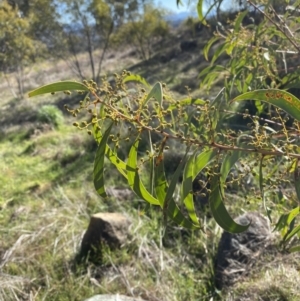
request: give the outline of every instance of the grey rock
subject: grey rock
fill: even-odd
[[[247,231],[237,234],[232,234],[227,232],[223,232],[219,243],[217,256],[215,264],[215,280],[217,288],[220,289],[226,288],[232,285],[242,277],[246,276],[250,272],[251,268],[265,251],[272,240],[272,235],[269,223],[267,219],[258,213],[254,212],[250,213],[247,213],[234,220],[240,224],[245,225],[251,222],[251,223]]]
[[[96,295],[88,299],[84,300],[85,301],[143,301],[142,299],[133,297],[129,297],[124,295],[110,295],[106,294],[104,295]]]
[[[79,255],[79,259],[86,259],[87,257],[92,260],[101,261],[102,255],[101,248],[103,243],[106,243],[112,250],[118,248],[125,243],[129,234],[129,229],[130,221],[123,215],[119,213],[99,213],[92,215],[88,228],[83,238],[81,246],[81,250]]]

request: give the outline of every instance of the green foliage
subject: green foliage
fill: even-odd
[[[94,82],[84,82],[85,87],[90,91],[91,97],[87,102],[81,102],[80,107],[68,110],[72,113],[84,110],[92,113],[92,119],[82,127],[77,123],[73,124],[82,129],[94,128],[94,135],[99,144],[95,162],[94,180],[96,189],[101,196],[105,197],[104,166],[104,154],[117,168],[127,180],[130,187],[140,198],[154,205],[158,205],[162,208],[164,221],[167,216],[177,223],[188,228],[202,227],[197,218],[195,207],[189,194],[193,193],[191,184],[204,167],[209,178],[210,188],[204,187],[202,193],[208,193],[211,212],[218,224],[226,230],[235,233],[243,231],[248,227],[236,224],[225,207],[223,201],[225,188],[229,180],[227,176],[241,158],[244,153],[252,154],[249,161],[244,160],[242,165],[249,164],[248,170],[239,175],[235,180],[239,182],[249,173],[256,174],[256,168],[250,167],[252,160],[262,160],[284,156],[289,163],[293,158],[297,161],[300,156],[297,152],[298,148],[294,141],[286,140],[283,148],[281,132],[277,131],[275,136],[270,139],[270,135],[274,132],[271,128],[260,125],[255,117],[249,133],[240,132],[230,133],[226,128],[222,128],[222,113],[224,109],[221,105],[224,94],[222,90],[213,102],[202,102],[200,106],[191,102],[180,102],[173,100],[160,83],[155,84],[149,92],[145,94],[144,89],[129,92],[124,84],[128,76],[144,82],[144,80],[133,76],[124,71],[121,76],[116,76],[116,84],[114,89],[107,82],[98,88]],[[255,99],[274,104],[300,120],[296,112],[299,100],[284,91],[270,91],[252,92],[251,96],[255,95]],[[163,173],[164,155],[170,140],[178,140],[185,153],[172,178],[168,183]],[[155,190],[148,191],[142,182],[141,177],[143,166],[147,161],[155,163],[149,165],[153,169]],[[139,141],[141,133],[148,133],[149,137],[147,155],[141,159],[139,165],[137,159]],[[125,164],[119,157],[117,151],[124,141],[133,141]],[[180,175],[183,175],[180,202],[176,201],[175,191]],[[132,129],[124,135],[116,134],[110,134],[114,125],[116,128],[125,127]],[[259,181],[261,189],[266,186],[261,163],[259,174]],[[61,90],[60,83],[49,85],[46,91],[56,92]],[[150,136],[155,133],[161,136],[159,145],[152,143]],[[235,101],[245,99],[250,96],[246,94],[235,99]],[[184,211],[188,211],[191,221],[186,217]],[[283,133],[287,131],[286,126],[282,123]],[[98,96],[97,91],[101,91],[102,97]],[[298,232],[296,227],[291,236]],[[36,89],[35,96],[40,93]],[[131,98],[131,105],[127,102]],[[182,212],[183,205],[186,209]]]
[[[227,187],[233,185],[239,186],[251,176],[255,178],[254,197],[261,200],[270,220],[272,209],[267,204],[274,195],[282,193],[281,187],[294,186],[296,194],[293,198],[294,204],[300,194],[298,163],[300,156],[297,136],[299,132],[299,99],[286,91],[274,89],[288,83],[290,87],[298,82],[298,71],[283,75],[277,67],[278,53],[282,53],[282,48],[292,43],[296,51],[298,47],[294,40],[285,34],[282,25],[274,24],[267,13],[261,12],[265,17],[258,25],[243,23],[250,12],[245,11],[235,14],[234,20],[226,27],[222,25],[204,49],[204,57],[211,60],[211,65],[201,72],[202,84],[209,88],[219,76],[226,76],[224,89],[211,101],[190,98],[179,101],[174,99],[163,84],[157,82],[151,90],[148,83],[142,78],[124,71],[120,76],[116,74],[114,86],[104,80],[99,87],[95,81],[85,81],[81,84],[73,82],[55,83],[31,92],[30,96],[65,90],[76,90],[80,94],[87,90],[90,95],[82,100],[77,108],[66,108],[75,118],[79,112],[86,112],[88,119],[82,123],[75,122],[74,126],[94,136],[98,144],[94,168],[94,182],[97,192],[105,199],[105,156],[126,180],[130,188],[137,196],[150,204],[160,206],[162,210],[162,219],[166,223],[168,217],[178,224],[190,229],[202,228],[194,201],[198,192],[193,191],[193,183],[201,173],[206,177],[206,181],[201,181],[200,195],[208,198],[211,213],[218,224],[227,231],[237,233],[244,231],[250,225],[242,226],[234,221],[224,203]],[[261,102],[266,103],[270,109],[270,119],[252,115],[247,111],[241,113],[243,118],[248,119],[247,130],[231,130],[226,123],[232,103],[247,99],[256,100],[256,107],[260,113],[264,112]],[[166,178],[164,170],[164,158],[173,140],[179,145],[183,155],[170,180]],[[283,230],[286,242],[299,233],[300,227],[294,224],[294,211],[292,216],[284,214],[277,226],[278,230]],[[148,137],[146,152],[140,153],[139,142],[143,137]],[[126,161],[121,159],[118,150],[129,144]],[[133,89],[127,90],[126,83],[130,81],[135,81],[146,87],[141,89],[138,84]],[[202,11],[203,1],[198,1],[198,12],[200,20],[206,24]],[[138,28],[143,28],[143,24],[135,20],[126,24],[123,29],[138,24]],[[149,182],[145,185],[143,180],[145,171],[150,175]],[[295,20],[292,16],[287,25],[293,28]],[[215,64],[226,57],[227,63]],[[288,119],[287,114],[295,119],[287,124]],[[151,140],[154,135],[158,136],[155,143]],[[144,16],[146,24],[151,24],[150,19],[146,22],[146,12]],[[176,192],[181,179],[180,193]],[[102,11],[95,6],[94,13]],[[156,16],[152,10],[148,17]],[[268,90],[258,90],[267,86]],[[212,56],[210,50],[215,47]],[[147,37],[145,31],[141,35]],[[236,94],[242,94],[233,99]],[[252,6],[260,10],[251,2]],[[268,43],[273,39],[275,43]],[[134,32],[139,32],[133,27]]]
[[[60,57],[65,51],[65,46],[62,39],[63,37],[63,31],[60,22],[60,16],[57,9],[57,2],[54,0],[28,0],[18,1],[10,0],[9,3],[16,3],[16,7],[19,11],[19,15],[24,19],[28,20],[30,26],[29,33],[32,39],[44,45],[43,49],[39,53],[38,58]]]
[[[62,113],[56,106],[52,105],[45,105],[40,108],[37,113],[37,121],[48,124],[52,125],[55,127],[59,127],[63,122],[63,115]]]
[[[221,74],[226,78],[224,83],[227,95],[227,100],[239,94],[258,89],[274,88],[285,89],[299,86],[299,69],[295,67],[294,62],[300,47],[297,45],[298,33],[296,29],[298,21],[298,17],[288,11],[283,16],[279,16],[273,6],[269,3],[270,11],[266,10],[262,11],[254,2],[250,2],[250,10],[243,10],[239,12],[232,13],[229,20],[220,21],[216,29],[215,34],[207,44],[204,49],[204,57],[211,62],[210,66],[200,72],[200,76],[202,80],[201,85],[209,90],[217,77]],[[273,20],[278,17],[283,20],[287,20],[282,23]],[[288,28],[289,34],[287,34],[286,28]]]
[[[44,47],[43,43],[34,40],[31,35],[30,18],[21,18],[18,9],[9,5],[7,1],[1,1],[0,6],[0,71],[7,73],[15,72],[18,83],[18,97],[22,99],[24,91],[23,84],[24,68],[34,61],[37,55],[43,51]]]
[[[12,69],[17,66],[21,62],[26,63],[30,62],[31,56],[35,51],[34,44],[32,40],[28,35],[29,29],[29,24],[28,20],[20,18],[17,10],[12,8],[6,1],[1,3],[0,10],[0,30],[1,46],[0,60],[2,68],[7,68]]]

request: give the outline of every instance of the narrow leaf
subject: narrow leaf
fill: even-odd
[[[222,198],[219,187],[219,178],[217,175],[213,175],[211,181],[211,192],[209,198],[209,202],[212,214],[214,218],[219,225],[221,227],[226,231],[232,233],[239,233],[243,232],[247,230],[250,224],[248,225],[241,225],[236,223],[230,216],[226,208],[223,203]]]
[[[211,63],[212,64],[218,59],[221,54],[227,50],[228,46],[228,45],[226,42],[220,45],[215,49],[214,54],[212,58]]]
[[[42,86],[28,93],[29,97],[31,97],[48,93],[61,92],[61,91],[74,90],[85,91],[89,91],[89,88],[85,85],[81,83],[74,81],[60,81],[62,82],[57,82],[50,84]]]
[[[166,206],[168,205],[168,201],[172,198],[177,184],[179,180],[179,178],[182,173],[183,169],[185,165],[186,157],[188,152],[188,148],[184,157],[183,157],[178,166],[171,180],[171,182],[168,189],[166,194],[164,206]]]
[[[204,151],[196,157],[194,164],[194,170],[193,181],[194,181],[196,177],[203,169],[203,168],[207,166],[215,156],[217,153],[218,152],[214,149],[210,149]]]
[[[294,175],[295,188],[298,200],[299,204],[300,202],[300,172],[299,163],[299,159],[298,159],[295,164]]]
[[[114,151],[108,146],[106,146],[106,150],[105,152],[106,156],[112,164],[116,166],[116,167],[120,173],[121,174],[128,180],[126,169],[126,163],[120,159]]]
[[[184,157],[181,161],[176,170],[172,178],[166,194],[163,206],[164,215],[167,213],[168,216],[175,222],[179,225],[189,229],[194,229],[199,228],[199,223],[194,224],[186,218],[180,210],[173,197],[174,192],[180,176],[184,167],[188,150],[187,151]]]
[[[226,68],[224,66],[220,65],[212,65],[214,66],[209,66],[205,68],[199,73],[198,77],[200,78],[204,76],[205,75],[209,76],[210,73],[215,72],[219,73],[223,71],[226,71]]]
[[[232,152],[227,154],[224,159],[220,170],[221,175],[220,178],[220,191],[222,196],[224,197],[224,186],[229,173],[231,169],[234,165],[241,157],[243,154],[243,152],[239,151],[232,151]]]
[[[126,76],[123,80],[124,83],[132,81],[137,82],[142,84],[146,87],[149,88],[150,86],[149,84],[142,76],[134,74],[129,74],[131,75]]]
[[[203,15],[203,10],[204,0],[198,0],[197,9],[198,16],[200,21],[202,24],[207,25],[207,23],[204,16]]]
[[[143,184],[140,179],[137,166],[137,152],[139,141],[137,138],[130,150],[127,165],[126,167],[128,180],[129,185],[131,188],[136,194],[139,197],[151,204],[156,205],[160,205],[159,201],[155,198],[148,192]]]
[[[210,110],[210,112],[212,123],[211,128],[215,130],[216,130],[217,133],[220,127],[223,123],[222,119],[220,116],[220,109],[225,92],[225,88],[222,88],[221,90],[216,97],[210,104],[210,108],[215,108],[212,110]]]
[[[106,143],[105,154],[106,156],[113,165],[115,165],[119,172],[127,179],[126,164],[125,162],[120,159],[115,151],[113,151]],[[98,128],[96,124],[95,124],[93,128],[94,131],[93,132],[94,139],[96,140],[97,144],[99,144],[103,136],[100,129]]]
[[[99,144],[94,162],[94,173],[93,171],[94,177],[94,184],[95,188],[99,195],[106,199],[107,196],[105,191],[104,182],[104,163],[105,153],[107,141],[108,138],[113,125],[113,123],[112,122],[105,132]]]
[[[144,101],[142,105],[142,108],[152,97],[155,98],[161,107],[163,99],[163,94],[162,87],[161,83],[157,82],[153,87]]]
[[[292,247],[288,250],[291,254],[293,252],[299,252],[300,250],[300,245]]]
[[[163,207],[166,196],[167,191],[168,189],[168,185],[165,174],[164,169],[163,152],[156,158],[155,167],[155,187],[156,197],[160,203],[162,209]]]
[[[245,93],[235,98],[230,102],[236,101],[249,100],[247,99],[255,100],[259,100],[273,105],[283,110],[289,114],[294,118],[300,122],[300,100],[296,97],[288,92],[283,90],[273,89],[264,89],[262,90],[257,90]]]
[[[178,225],[188,229],[199,229],[199,226],[194,224],[190,221],[184,216],[175,202],[173,198],[171,198],[168,203],[168,207],[166,208],[168,216]]]
[[[263,202],[263,205],[269,219],[272,224],[272,222],[271,213],[269,208],[268,208],[266,204],[266,200],[264,192],[263,179],[263,160],[264,158],[263,155],[260,161],[259,170],[259,185],[262,198]]]
[[[190,217],[193,222],[197,225],[199,222],[196,212],[194,204],[193,195],[193,187],[194,169],[196,153],[197,149],[190,157],[187,162],[184,169],[183,175],[183,179],[181,187],[181,198],[183,201]]]
[[[234,23],[234,32],[236,33],[240,30],[241,24],[241,23],[243,20],[245,16],[249,14],[248,10],[243,11],[245,12],[240,12]]]
[[[286,243],[288,240],[289,240],[300,231],[300,225],[299,225],[293,229],[288,235],[286,235],[285,239],[284,239]]]
[[[169,106],[169,109],[176,109],[177,107],[177,105],[184,106],[192,105],[196,106],[199,105],[203,105],[207,102],[205,100],[196,98],[186,98],[182,100],[180,100],[178,104],[173,104]]]
[[[283,234],[285,235],[288,231],[288,229],[291,223],[300,212],[299,207],[295,207],[297,208],[292,209],[289,213],[281,215],[275,227],[274,231],[279,231],[283,230]]]
[[[214,36],[214,37],[210,39],[206,45],[204,46],[203,50],[203,54],[205,58],[208,61],[209,60],[208,55],[209,55],[209,51],[211,47],[216,41],[220,40],[220,37],[218,36]]]
[[[151,195],[154,195],[155,183],[155,171],[154,156],[152,155],[150,156],[149,156],[150,174],[150,191]],[[152,132],[148,131],[148,137],[149,141],[150,149],[151,154],[154,154],[153,144],[152,142],[151,133]]]

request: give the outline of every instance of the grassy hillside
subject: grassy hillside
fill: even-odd
[[[1,78],[0,89],[0,251],[0,300],[83,300],[95,294],[108,293],[117,293],[141,297],[148,301],[161,300],[171,301],[194,300],[240,300],[239,295],[251,296],[249,300],[299,300],[299,294],[296,285],[298,263],[291,260],[289,265],[277,261],[276,269],[270,269],[269,275],[254,273],[252,278],[239,286],[227,296],[220,296],[214,287],[213,272],[213,261],[221,231],[211,219],[205,217],[203,221],[206,232],[188,232],[171,225],[167,228],[166,237],[162,238],[161,212],[148,206],[133,195],[125,199],[112,197],[104,202],[95,192],[92,181],[93,162],[96,144],[88,134],[72,127],[73,119],[63,108],[64,104],[73,105],[79,100],[62,94],[31,99],[17,100],[12,97],[5,78]],[[198,72],[207,64],[200,52],[208,37],[198,32],[198,47],[190,51],[180,51],[180,41],[184,38],[190,38],[192,33],[179,31],[167,40],[157,44],[153,58],[147,62],[141,61],[132,54],[132,49],[111,51],[104,63],[104,70],[108,75],[126,69],[143,76],[152,83],[158,80],[165,82],[178,98],[188,93],[184,86],[188,85],[191,89],[190,93],[195,96],[210,97],[199,89]],[[101,265],[89,264],[76,264],[75,258],[91,214],[104,211],[124,213],[132,222],[131,239],[120,250],[113,253],[106,249]],[[25,87],[29,90],[46,83],[56,80],[75,78],[65,61],[49,61],[32,66],[26,73]],[[107,186],[121,189],[127,187],[121,177],[111,168],[106,169]],[[233,200],[238,206],[231,206],[236,214],[242,213],[240,207],[247,202],[237,195]],[[282,286],[281,277],[286,274],[293,275],[294,280],[286,283],[281,291],[278,287]],[[12,89],[17,88],[12,75],[9,80]],[[216,85],[214,94],[221,88]],[[247,206],[250,211],[255,206]],[[81,60],[87,59],[83,54]]]

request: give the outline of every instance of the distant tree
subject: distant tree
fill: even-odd
[[[70,52],[72,56],[72,65],[77,74],[81,78],[91,78],[97,82],[99,82],[104,57],[109,47],[113,32],[117,30],[129,19],[129,15],[134,12],[138,12],[140,6],[143,1],[133,0],[125,0],[121,1],[111,0],[87,0],[89,1],[77,0],[73,1],[67,0],[60,0],[60,3],[66,7],[65,14],[65,18],[69,18],[71,22],[67,28],[67,41]],[[86,70],[80,62],[78,56],[81,52],[87,52],[89,59],[89,71]],[[94,50],[101,49],[100,53]]]
[[[51,53],[51,56],[60,53],[63,48],[62,37],[62,28],[60,22],[60,16],[58,12],[57,3],[55,0],[9,0],[8,2],[13,8],[18,10],[19,17],[26,19],[29,24],[28,33],[32,39],[39,41],[47,46],[48,52],[44,51],[40,54],[44,57]]]
[[[152,46],[154,41],[164,38],[168,34],[169,30],[168,24],[164,19],[164,12],[161,8],[157,8],[150,4],[146,4],[143,8],[143,12],[142,14],[138,12],[129,14],[129,19],[117,33],[116,32],[115,39],[120,43],[126,43],[134,46],[137,50],[142,58],[145,60],[149,59],[151,56],[153,51]]]
[[[41,42],[34,40],[31,36],[31,29],[30,18],[24,18],[21,16],[17,6],[12,6],[6,1],[2,1],[0,4],[0,69],[4,74],[14,96],[22,99],[24,91],[23,83],[24,73],[24,68],[30,64],[35,60],[37,54],[41,52],[44,48],[44,46]],[[18,86],[18,91],[17,94],[11,86],[7,75],[12,72],[15,73]]]

